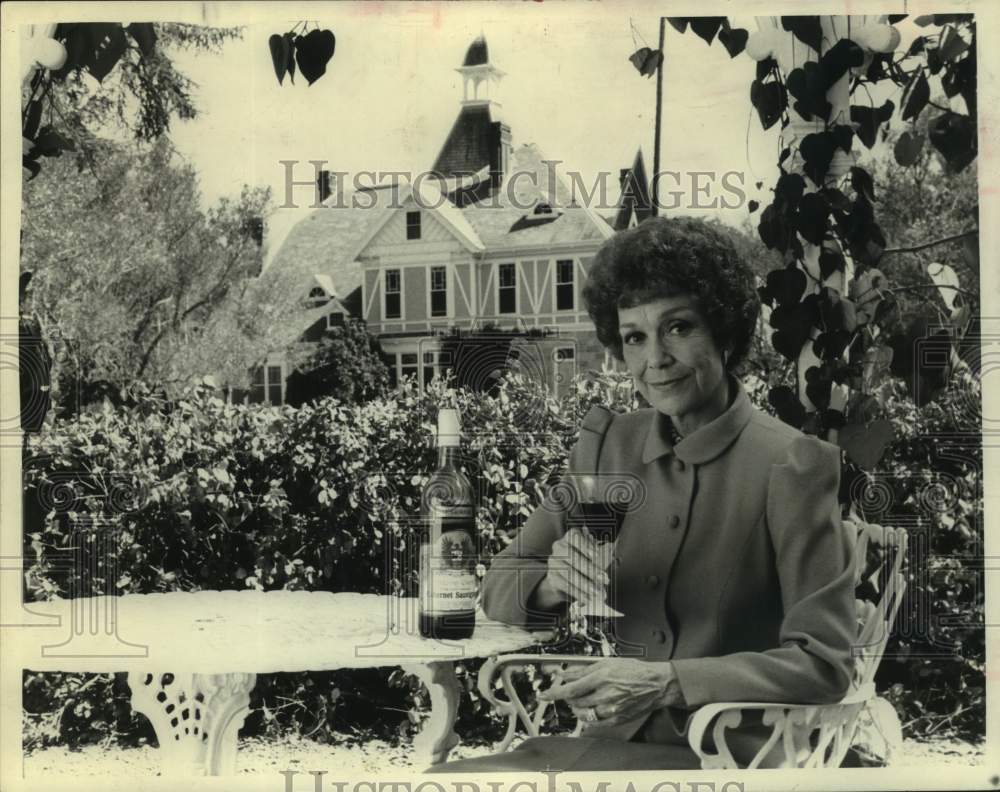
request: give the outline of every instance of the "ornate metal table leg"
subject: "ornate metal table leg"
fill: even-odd
[[[159,743],[164,774],[173,775],[228,775],[234,773],[238,731],[249,709],[249,694],[255,683],[255,673],[183,674],[130,672],[128,676],[133,709],[145,715],[153,725]]]
[[[455,675],[452,661],[435,661],[430,663],[405,665],[402,670],[419,678],[427,688],[430,696],[431,711],[428,721],[414,740],[414,746],[419,753],[429,756],[432,764],[444,762],[450,752],[459,742],[459,737],[454,731],[454,726],[457,715],[460,688]]]

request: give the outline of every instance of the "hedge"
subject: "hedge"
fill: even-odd
[[[495,396],[448,390],[439,382],[423,393],[408,382],[395,397],[349,406],[330,398],[297,408],[227,404],[209,389],[194,389],[172,405],[142,396],[135,407],[86,413],[29,438],[25,462],[25,594],[28,599],[182,590],[251,588],[414,593],[415,574],[404,567],[406,541],[412,541],[420,490],[437,459],[431,440],[438,406],[455,402],[463,415],[468,471],[479,494],[478,528],[483,562],[509,541],[563,467],[581,418],[593,402],[628,411],[638,406],[624,374],[579,377],[571,393],[558,401],[538,386],[511,374]],[[924,508],[914,494],[927,478],[945,474],[974,488],[938,507],[927,524],[941,575],[911,576],[912,608],[921,595],[968,618],[970,627],[939,620],[927,634],[906,634],[890,647],[898,656],[881,664],[880,685],[894,685],[893,701],[913,731],[945,728],[975,737],[983,731],[983,600],[980,567],[955,559],[981,551],[981,494],[972,482],[981,468],[974,456],[945,464],[935,453],[934,434],[967,430],[974,419],[951,407],[970,403],[968,387],[948,403],[919,409],[892,393],[891,408],[898,436],[876,476],[891,481],[899,508],[910,516]],[[418,683],[397,671],[376,670],[260,675],[243,734],[298,733],[326,741],[345,734],[405,737],[427,709],[426,695]],[[25,673],[26,747],[114,739],[126,745],[154,739],[150,724],[130,711],[123,675]],[[476,661],[457,669],[467,692],[461,703],[459,727],[466,738],[499,740],[503,726],[475,692]],[[57,562],[81,538],[99,532],[110,533],[116,552],[113,574]],[[765,410],[767,383],[746,378],[751,397]],[[950,660],[926,658],[928,647],[949,653]],[[890,514],[868,514],[872,522],[892,522]]]

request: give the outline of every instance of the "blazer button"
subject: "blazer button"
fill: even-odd
[[[672,529],[676,529],[680,523],[680,519],[678,515],[671,515],[669,522],[669,527]]]
[[[653,639],[658,643],[663,644],[666,640],[666,634],[661,630],[653,630],[652,635]]]
[[[651,588],[655,588],[659,583],[659,579],[657,575],[651,575],[646,578],[647,585]]]

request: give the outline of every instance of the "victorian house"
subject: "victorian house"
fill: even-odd
[[[492,62],[486,40],[480,37],[471,44],[459,69],[464,87],[455,121],[430,169],[437,177],[383,185],[347,195],[331,193],[327,178],[320,178],[324,207],[315,209],[291,229],[267,266],[295,268],[310,312],[303,319],[305,338],[316,340],[325,328],[347,314],[363,318],[370,332],[377,335],[394,381],[412,375],[423,385],[453,364],[454,339],[515,332],[516,366],[559,392],[578,371],[601,368],[611,362],[598,342],[580,296],[593,256],[606,238],[645,217],[646,181],[640,154],[632,168],[621,171],[622,202],[616,216],[605,219],[576,199],[536,145],[517,142],[515,132],[503,120],[493,94],[504,73]],[[257,376],[256,398],[279,401],[281,383],[289,374],[277,353]],[[481,377],[494,377],[505,362],[483,357]]]

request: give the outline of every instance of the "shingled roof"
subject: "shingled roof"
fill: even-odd
[[[445,142],[431,170],[447,177],[478,172],[480,169],[494,167],[494,152],[499,144],[499,124],[492,118],[489,104],[463,106],[453,125]]]

